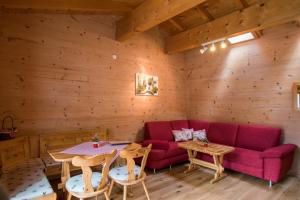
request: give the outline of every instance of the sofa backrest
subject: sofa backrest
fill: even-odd
[[[238,129],[238,124],[220,123],[215,122],[210,124],[208,133],[207,134],[208,139],[210,142],[227,145],[232,146],[234,146]]]
[[[145,125],[145,139],[160,140],[173,141],[173,137],[171,123],[168,121],[156,121],[154,122],[146,122]]]
[[[281,134],[281,130],[280,128],[276,128],[257,125],[240,125],[239,128],[237,136],[236,145],[238,147],[250,149],[252,150],[263,151],[269,148],[279,145]]]
[[[189,128],[193,128],[196,132],[196,130],[201,130],[205,129],[207,133],[210,125],[210,122],[199,120],[189,120]]]
[[[189,127],[189,125],[188,120],[174,120],[176,121],[171,121],[172,130],[182,130],[182,128],[184,128],[188,129]]]

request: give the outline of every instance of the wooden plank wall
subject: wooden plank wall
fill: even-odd
[[[98,126],[108,128],[113,138],[135,140],[142,137],[142,129],[145,121],[157,120],[186,119],[186,105],[183,70],[184,62],[183,56],[171,56],[164,54],[163,39],[157,29],[149,31],[123,43],[119,43],[114,40],[116,18],[112,16],[103,16],[30,14],[0,13],[0,119],[7,113],[14,114],[20,135],[34,135],[67,130],[86,129],[94,128]],[[135,75],[138,71],[159,76],[159,97],[147,97],[135,96]],[[37,138],[32,141],[34,155],[38,154]],[[113,59],[111,55],[116,55],[118,59]]]
[[[198,49],[186,53],[185,57],[187,68],[186,76],[188,92],[188,117],[190,118],[242,123],[257,124],[265,124],[282,127],[284,131],[284,136],[283,141],[286,143],[293,143],[300,146],[300,112],[293,111],[292,100],[292,88],[293,82],[300,82],[300,28],[291,23],[270,29],[264,31],[264,35],[259,39],[230,47],[225,50],[217,49],[215,53],[207,52],[201,56]],[[298,151],[293,172],[300,174],[300,156]]]

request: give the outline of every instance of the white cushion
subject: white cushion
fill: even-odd
[[[193,140],[197,140],[195,139],[200,140],[207,140],[206,131],[205,129],[201,130],[195,131],[193,133]]]
[[[174,136],[176,142],[182,141],[186,141],[190,139],[188,139],[188,135],[185,131],[177,130],[172,130],[172,132]]]
[[[128,179],[128,171],[127,164],[126,166],[118,167],[111,169],[109,173],[109,176],[113,179],[121,181],[127,181]],[[135,176],[138,176],[140,172],[140,170],[141,170],[139,166],[135,165],[134,168],[134,172]]]
[[[31,169],[25,168],[23,169],[19,169],[16,171],[10,173],[6,173],[2,175],[0,181],[1,181],[8,192],[10,199],[11,200],[24,200],[36,198],[53,193],[54,192],[52,188],[42,170],[38,169]]]
[[[182,131],[184,131],[188,140],[194,139],[193,138],[193,134],[192,134],[194,130],[193,128],[191,129],[182,128]]]
[[[66,185],[66,189],[71,192],[82,193],[84,192],[83,178],[81,173],[80,175],[78,175],[74,176],[67,180]],[[92,175],[91,182],[94,189],[95,190],[97,189],[102,178],[102,174],[98,172],[93,172]]]

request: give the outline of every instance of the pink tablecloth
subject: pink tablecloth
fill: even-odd
[[[118,155],[120,151],[126,147],[128,145],[113,145],[102,142],[103,143],[99,142],[99,143],[101,146],[97,148],[93,148],[93,142],[86,142],[64,150],[64,151],[61,152],[67,154],[86,155],[96,155],[108,153],[115,149],[118,151],[117,155]]]

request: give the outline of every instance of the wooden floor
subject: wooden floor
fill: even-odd
[[[290,176],[288,177],[280,183],[276,184],[270,189],[267,182],[253,177],[230,171],[225,171],[228,175],[226,178],[214,184],[209,183],[213,176],[213,172],[207,169],[201,168],[188,174],[183,173],[187,166],[182,165],[173,168],[172,170],[167,169],[159,171],[155,174],[149,172],[146,180],[146,184],[149,191],[151,200],[229,200],[266,200],[300,200],[300,179]],[[141,184],[132,188],[132,196],[127,198],[129,200],[147,200]],[[112,193],[111,200],[122,200],[122,190],[115,187]],[[103,197],[97,198],[102,200],[105,198]]]

